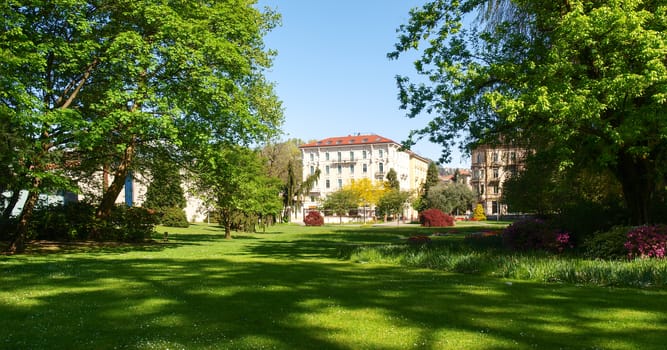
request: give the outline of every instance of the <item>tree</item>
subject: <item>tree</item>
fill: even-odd
[[[157,160],[151,168],[151,180],[147,188],[146,197],[142,206],[148,208],[155,209],[178,208],[182,209],[186,207],[186,201],[183,189],[181,186],[181,180],[180,169],[177,164]]]
[[[279,189],[272,180],[265,175],[264,162],[255,151],[242,147],[230,147],[208,154],[206,158],[197,163],[196,174],[196,186],[200,197],[216,209],[220,217],[220,221],[225,230],[225,239],[231,239],[231,232],[235,217],[240,213],[245,214],[259,214],[266,215],[280,206]]]
[[[371,207],[375,205],[386,190],[385,186],[380,182],[374,182],[368,178],[363,178],[361,179],[354,179],[347,185],[343,187],[349,190],[356,194],[356,195],[359,200],[358,207],[364,207],[364,221],[365,219],[365,209],[370,206]]]
[[[402,191],[395,189],[391,189],[383,194],[379,199],[377,204],[376,211],[379,214],[385,216],[393,216],[398,224],[403,211],[408,204],[411,194],[409,191]]]
[[[435,208],[440,210],[445,213],[453,214],[457,212],[465,212],[471,208],[474,201],[475,196],[471,189],[467,185],[459,183],[453,183],[451,184],[439,184],[431,188],[426,198],[426,202],[429,204],[429,208]]]
[[[667,154],[667,94],[667,43],[664,5],[656,1],[599,1],[593,2],[511,1],[510,15],[486,20],[486,26],[465,26],[463,19],[485,5],[504,2],[475,1],[452,2],[437,0],[411,12],[409,23],[400,27],[400,35],[395,51],[389,54],[390,59],[425,44],[422,57],[415,62],[416,73],[428,77],[429,84],[416,84],[404,77],[397,78],[401,103],[411,117],[426,111],[436,116],[427,126],[413,132],[408,143],[426,135],[444,146],[443,158],[449,158],[451,144],[459,137],[464,137],[467,144],[480,140],[484,142],[514,142],[539,152],[553,150],[560,168],[575,167],[586,164],[611,171],[621,185],[632,224],[651,223],[651,204],[663,201]]]
[[[265,50],[261,37],[279,20],[272,12],[259,12],[249,1],[199,2],[108,1],[98,2],[76,0],[72,1],[11,1],[0,6],[3,30],[0,34],[0,110],[14,130],[27,140],[11,156],[29,194],[20,217],[13,249],[20,250],[39,193],[60,189],[73,189],[69,166],[76,163],[80,173],[108,170],[114,178],[105,189],[96,213],[99,219],[107,219],[128,174],[143,167],[152,149],[166,149],[185,159],[195,159],[213,145],[248,144],[261,141],[276,133],[282,121],[282,108],[273,91],[273,85],[264,79],[263,72],[270,64],[272,53]]]
[[[391,189],[396,190],[400,190],[400,181],[399,183],[397,172],[393,169],[395,168],[391,168],[387,173],[386,177],[387,181],[388,188]]]
[[[432,207],[428,201],[428,195],[431,188],[435,186],[440,182],[438,166],[434,161],[428,164],[427,172],[425,181],[422,185],[422,189],[421,194],[419,198],[415,203],[415,209],[419,211],[425,210]]]
[[[350,210],[358,208],[358,204],[360,200],[357,193],[349,189],[344,188],[337,191],[328,194],[326,198],[322,204],[323,209],[332,211],[335,215],[339,216],[339,220],[342,225],[342,216],[348,214]]]

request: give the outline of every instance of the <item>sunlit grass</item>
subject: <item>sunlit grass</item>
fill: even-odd
[[[0,256],[0,329],[0,349],[25,349],[409,349],[662,349],[667,328],[667,290],[657,289],[585,287],[567,283],[549,283],[445,272],[422,268],[402,266],[393,262],[354,261],[341,257],[341,252],[364,246],[400,245],[409,235],[434,233],[439,230],[407,226],[354,227],[334,225],[316,228],[280,224],[263,233],[233,233],[234,239],[226,241],[218,227],[196,224],[188,229],[158,228],[152,244],[136,246],[91,245],[61,250],[41,251],[34,246],[30,255]],[[456,228],[467,233],[489,228],[466,223]],[[481,256],[470,256],[457,263],[462,266]],[[163,230],[169,231],[169,240],[163,243]]]

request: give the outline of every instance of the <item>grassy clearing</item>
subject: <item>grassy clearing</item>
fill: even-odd
[[[186,229],[168,229],[170,241],[140,246],[118,246],[94,245],[57,251],[53,249],[20,256],[0,256],[0,327],[3,331],[0,348],[49,349],[93,348],[98,349],[532,349],[662,349],[667,328],[667,291],[660,289],[582,287],[570,284],[542,283],[460,274],[371,262],[359,263],[340,258],[340,252],[361,245],[384,245],[402,241],[408,235],[433,231],[411,227],[364,227],[328,226],[320,229],[280,224],[266,233],[235,235],[235,239],[226,242],[216,227],[196,226]],[[472,231],[480,229],[472,226],[461,229]]]

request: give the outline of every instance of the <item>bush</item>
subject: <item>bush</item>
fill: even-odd
[[[627,233],[633,228],[625,226],[617,226],[608,231],[596,233],[585,240],[582,245],[584,257],[594,259],[622,259],[627,257],[628,251],[624,245],[627,240]]]
[[[472,220],[475,221],[484,221],[487,219],[484,213],[483,207],[481,204],[477,204],[473,212],[473,215]]]
[[[173,207],[171,208],[162,209],[160,219],[160,224],[165,226],[172,227],[180,227],[185,228],[189,227],[189,223],[186,216],[185,211],[177,207]]]
[[[454,226],[454,219],[450,216],[437,209],[432,208],[421,212],[419,215],[421,226],[428,227],[439,227]]]
[[[310,211],[306,216],[304,219],[304,222],[306,226],[320,226],[324,225],[324,219],[322,215],[317,211]]]
[[[667,225],[656,225],[654,226],[640,226],[633,229],[627,234],[627,241],[624,246],[628,251],[628,257],[633,258],[637,257],[644,258],[650,257],[661,258],[665,258],[667,247]]]
[[[523,251],[536,250],[543,250],[551,252],[562,252],[567,248],[572,248],[569,233],[561,232],[552,228],[544,221],[540,219],[525,219],[514,223],[504,230],[503,235],[503,242],[505,246],[513,250]]]
[[[117,205],[112,210],[110,219],[106,222],[98,222],[99,227],[97,229],[99,233],[96,238],[106,240],[138,242],[148,239],[154,231],[154,227],[158,222],[158,216],[154,210],[138,207],[127,207],[124,205]]]
[[[62,205],[61,204],[35,208],[33,212],[33,216],[30,222],[29,231],[29,237],[34,237],[38,239],[57,240],[74,240],[87,239],[93,230],[94,224],[95,207],[92,204],[84,202],[75,202]]]

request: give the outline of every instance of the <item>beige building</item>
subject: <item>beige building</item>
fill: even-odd
[[[472,152],[472,161],[471,168],[472,174],[471,183],[473,190],[476,194],[478,203],[482,204],[486,215],[503,215],[507,214],[507,205],[502,203],[502,187],[505,180],[522,169],[525,152],[523,148],[501,145],[495,146],[484,145],[476,147]]]
[[[321,173],[318,181],[304,202],[304,208],[317,208],[327,195],[340,189],[355,179],[367,178],[379,181],[384,181],[389,170],[394,169],[398,176],[401,190],[413,191],[418,190],[425,179],[428,165],[431,161],[410,151],[402,151],[400,144],[389,139],[375,134],[357,134],[340,137],[332,137],[309,143],[300,146],[303,162],[303,175],[304,179],[319,169]],[[410,207],[406,212],[407,218],[416,217],[416,213]]]

